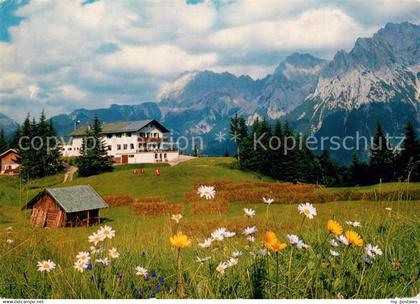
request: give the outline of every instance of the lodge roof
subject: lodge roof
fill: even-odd
[[[32,208],[35,203],[45,194],[49,195],[53,198],[55,202],[63,208],[66,213],[70,213],[91,210],[107,208],[109,207],[105,202],[91,186],[87,185],[80,185],[78,186],[65,187],[57,188],[47,188],[42,191],[27,203],[22,209],[28,209]]]
[[[166,133],[171,132],[156,120],[141,120],[139,121],[131,121],[123,122],[107,123],[102,125],[102,133],[104,134],[117,133],[134,132],[138,131],[146,126],[151,123],[155,124],[162,132]],[[82,136],[86,135],[89,126],[85,125],[75,130],[68,135],[70,136]]]
[[[10,149],[0,154],[0,158],[1,158],[7,155],[8,154],[13,153],[17,154],[17,151],[13,149]]]

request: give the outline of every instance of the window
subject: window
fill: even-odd
[[[134,149],[134,147],[135,149],[134,144],[130,144],[130,149]]]
[[[129,158],[134,158],[134,155],[129,155]]]
[[[122,136],[121,132],[120,134],[119,132],[117,135],[116,133],[116,137],[121,138]]]
[[[111,139],[109,138],[112,138],[112,134],[108,134],[107,137],[107,138]]]
[[[110,144],[108,147],[109,152],[110,151],[112,150],[112,146]]]
[[[128,146],[129,145],[125,144],[123,146],[123,150],[127,150]]]
[[[127,138],[128,137],[131,137],[133,135],[131,134],[133,133],[130,132],[126,133]]]
[[[158,155],[159,154],[155,153],[155,159],[158,159]]]
[[[117,146],[117,150],[121,150],[121,145],[119,143]]]
[[[164,153],[164,157],[166,160],[167,157],[167,153]]]

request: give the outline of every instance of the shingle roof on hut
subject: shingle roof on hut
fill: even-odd
[[[57,188],[47,188],[45,189],[37,195],[23,207],[23,209],[27,208],[28,209],[30,208],[38,201],[39,197],[47,193],[56,201],[56,203],[62,207],[66,213],[80,212],[90,210],[107,208],[109,207],[101,197],[97,193],[91,186],[85,185],[79,185],[81,186],[76,186]]]

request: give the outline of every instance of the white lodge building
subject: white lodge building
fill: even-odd
[[[114,163],[123,164],[150,163],[168,162],[178,157],[179,153],[164,135],[171,132],[155,120],[145,120],[143,121],[119,122],[102,125],[103,140],[104,140],[108,154],[112,158]],[[63,157],[75,157],[80,156],[80,152],[82,147],[83,137],[85,137],[89,126],[84,126],[70,133],[70,142],[63,145]]]

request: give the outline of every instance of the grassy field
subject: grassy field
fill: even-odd
[[[47,178],[31,182],[28,187],[20,187],[17,178],[0,177],[0,297],[21,298],[174,298],[182,297],[197,298],[376,298],[410,297],[419,294],[420,246],[420,202],[415,200],[377,201],[337,201],[315,204],[318,214],[313,220],[305,219],[298,213],[297,204],[274,204],[268,207],[259,200],[251,203],[231,202],[227,211],[211,214],[193,215],[184,197],[185,192],[195,191],[194,183],[210,184],[217,181],[231,181],[239,183],[274,182],[267,178],[235,169],[231,158],[204,158],[186,162],[174,167],[161,167],[161,176],[154,176],[154,168],[146,168],[146,174],[133,176],[130,167],[120,168],[114,172],[87,178],[77,178],[70,184],[90,184],[102,195],[129,195],[137,198],[153,196],[185,205],[184,217],[178,226],[167,216],[153,216],[135,215],[129,206],[110,208],[102,213],[104,224],[114,227],[117,235],[103,244],[107,249],[114,247],[122,254],[105,268],[99,263],[93,263],[93,269],[78,273],[73,269],[76,253],[89,250],[88,236],[99,228],[33,229],[29,224],[29,212],[19,210],[23,203],[44,187],[61,186],[62,175]],[[343,246],[331,248],[326,222],[334,217],[346,230],[356,230],[362,237],[365,244],[371,243],[380,247],[384,253],[370,264],[365,261],[364,247]],[[302,251],[290,244],[278,255],[279,273],[277,277],[276,254],[263,255],[262,233],[267,230],[273,230],[280,240],[287,243],[287,234],[297,234],[310,248]],[[181,250],[182,279],[177,278],[177,251],[170,246],[169,237],[178,231],[183,231],[192,241],[191,246]],[[198,246],[217,227],[224,227],[237,233],[235,237],[212,243],[211,247],[203,249]],[[220,262],[228,260],[234,251],[240,251],[244,254],[238,258],[238,264],[227,269],[223,275],[215,270]],[[48,274],[37,272],[36,262],[50,258],[58,267]],[[395,191],[404,186],[397,184],[385,184],[380,186],[350,189],[356,191],[384,190]],[[255,243],[248,242],[242,234],[244,227],[255,225],[258,229]],[[135,267],[141,265],[149,270],[147,279],[136,275]],[[250,219],[244,216],[243,207],[256,209],[256,216]],[[350,227],[344,223],[349,220],[361,222],[361,227]],[[197,257],[212,257],[207,263],[195,263]],[[336,250],[341,256],[332,257],[330,249]],[[410,189],[419,189],[419,184],[410,184]],[[341,189],[326,189],[335,193]],[[14,240],[12,244],[7,244],[6,239]],[[182,286],[177,285],[182,280]]]

